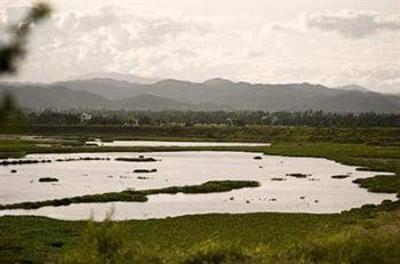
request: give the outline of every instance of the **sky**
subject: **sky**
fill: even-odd
[[[48,1],[54,9],[52,17],[34,28],[29,44],[30,51],[15,80],[50,82],[78,77],[90,73],[115,72],[155,78],[171,78],[198,82],[217,77],[254,83],[287,83],[304,82],[317,83],[332,87],[351,84],[358,84],[374,91],[389,93],[400,93],[400,0],[309,0],[305,1],[273,0],[257,1],[221,0],[149,1],[77,0]],[[0,28],[17,21],[34,1],[22,0],[0,0]]]

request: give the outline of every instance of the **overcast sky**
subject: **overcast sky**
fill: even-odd
[[[19,80],[42,81],[54,81],[95,72],[113,72],[128,73],[146,77],[169,78],[198,81],[219,77],[252,82],[273,83],[308,82],[334,86],[349,84],[359,84],[376,91],[400,93],[400,0],[358,0],[258,1],[212,0],[194,1],[129,1],[66,0],[62,1],[49,1],[55,10],[53,17],[35,29],[30,44],[30,53],[18,76]],[[0,0],[0,27],[17,19],[32,1],[18,0]]]

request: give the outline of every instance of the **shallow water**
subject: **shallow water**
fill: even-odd
[[[183,147],[205,147],[222,146],[220,147],[229,146],[245,146],[249,147],[266,146],[270,146],[270,143],[254,143],[232,142],[185,142],[163,141],[148,141],[132,140],[128,141],[119,140],[111,142],[91,141],[86,142],[86,144],[94,144],[99,146],[120,147],[134,146],[137,147],[170,147],[174,146]]]
[[[75,204],[63,207],[47,207],[34,210],[10,210],[0,211],[0,215],[12,214],[17,215],[41,215],[55,218],[75,220],[88,218],[92,215],[97,220],[102,219],[107,212],[114,208],[113,218],[119,220],[156,218],[192,214],[215,213],[280,212],[333,213],[370,203],[377,204],[386,199],[396,200],[396,194],[370,193],[352,183],[353,179],[368,177],[382,173],[355,171],[356,167],[346,166],[329,160],[317,158],[301,158],[274,156],[263,156],[262,160],[253,160],[254,156],[263,155],[259,153],[229,152],[167,152],[145,153],[110,153],[42,154],[28,155],[27,159],[48,159],[90,157],[110,157],[111,161],[82,161],[60,162],[26,165],[0,166],[0,204],[6,204],[27,201],[36,201],[70,197],[78,195],[118,191],[124,190],[128,188],[143,189],[200,184],[210,180],[255,180],[261,182],[261,187],[241,189],[223,193],[199,194],[180,194],[172,195],[166,194],[149,196],[149,201],[144,203],[132,202],[125,202],[82,204]],[[114,161],[115,157],[136,157],[140,155],[157,158],[157,162],[132,162]],[[59,183],[38,183],[40,177],[55,177],[59,179]],[[296,173],[311,174],[306,178],[287,177],[286,173]],[[136,169],[157,169],[157,173],[132,173]],[[331,176],[347,174],[351,177],[344,179],[332,179]],[[275,177],[284,178],[286,181],[272,181]],[[11,173],[11,169],[16,169],[18,173]],[[137,179],[140,175],[149,179]]]

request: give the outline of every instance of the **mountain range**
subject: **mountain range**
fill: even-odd
[[[32,109],[42,109],[47,108],[56,110],[79,109],[136,110],[185,110],[201,111],[230,110],[301,111],[312,109],[330,112],[355,112],[400,113],[400,96],[372,92],[360,86],[353,85],[331,88],[322,85],[306,83],[278,84],[253,84],[246,82],[235,82],[225,79],[217,78],[201,82],[193,82],[170,79],[158,80],[114,74],[109,74],[102,78],[95,77],[97,75],[83,76],[78,79],[47,84],[4,82],[0,83],[0,95],[6,92],[12,92],[16,100],[21,107]]]

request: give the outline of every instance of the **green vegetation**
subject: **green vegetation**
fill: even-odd
[[[152,170],[146,169],[136,169],[132,171],[134,172],[132,173],[153,173],[157,172],[157,169],[150,169]]]
[[[49,110],[37,112],[30,112],[26,114],[27,118],[31,124],[38,125],[78,125],[84,123],[87,125],[135,125],[156,126],[171,125],[175,124],[183,126],[214,125],[233,125],[237,126],[250,125],[267,125],[290,126],[334,127],[387,127],[400,126],[399,114],[380,114],[371,112],[355,114],[351,113],[334,113],[310,110],[295,112],[280,111],[276,112],[258,111],[175,111],[109,111],[103,110],[89,111],[92,117],[90,120],[86,120],[82,123],[82,112],[78,111],[72,111],[56,112]]]
[[[18,165],[34,164],[43,163],[49,163],[53,161],[49,160],[10,160],[4,160],[0,161],[0,166]]]
[[[44,178],[39,178],[39,182],[57,182],[60,181],[56,178],[48,177],[42,177]]]
[[[221,181],[209,181],[200,185],[180,186],[169,187],[161,189],[157,189],[144,191],[139,191],[145,195],[162,194],[160,193],[169,194],[184,193],[189,194],[204,193],[223,192],[227,192],[236,189],[251,187],[258,187],[261,185],[256,181],[251,181],[229,180],[225,180]]]
[[[54,262],[61,259],[62,263],[124,263],[132,261],[142,263],[180,263],[231,263],[242,259],[249,263],[397,263],[399,258],[400,236],[399,231],[400,218],[398,213],[381,213],[368,217],[358,213],[318,215],[307,214],[255,213],[234,215],[224,214],[213,214],[149,220],[135,220],[119,222],[106,221],[105,223],[62,221],[39,217],[0,217],[0,226],[2,237],[0,244],[0,263],[26,262],[33,263]]]
[[[308,175],[300,173],[288,173],[290,174],[286,174],[286,176],[298,178],[306,178]]]
[[[117,161],[135,162],[156,162],[157,160],[151,157],[147,158],[143,157],[139,157],[135,158],[136,157],[130,158],[119,157],[119,158],[114,159]]]
[[[334,175],[330,177],[333,179],[344,179],[350,177],[349,175]]]
[[[202,126],[188,127],[172,125],[158,126],[147,126],[127,127],[114,125],[32,125],[24,132],[33,135],[59,136],[64,138],[67,136],[82,146],[84,141],[93,138],[100,138],[107,141],[119,139],[169,140],[178,141],[208,141],[277,142],[318,142],[351,143],[365,143],[373,145],[399,145],[400,139],[400,128],[340,128],[318,127],[291,127],[260,125],[234,126]],[[71,141],[63,146],[71,145],[74,141]],[[62,146],[61,141],[59,145]]]
[[[400,193],[400,177],[398,172],[396,175],[397,176],[389,177],[385,175],[378,175],[374,177],[362,179],[357,179],[353,182],[358,184],[362,187],[368,189],[368,191],[374,192],[389,193]]]
[[[275,177],[271,178],[271,181],[285,181],[286,179],[278,177]]]
[[[64,206],[76,203],[100,203],[120,201],[129,202],[145,202],[148,200],[147,195],[164,194],[171,194],[184,193],[188,194],[222,192],[227,192],[235,189],[239,189],[249,187],[257,187],[261,184],[255,181],[234,181],[226,180],[224,181],[209,181],[200,185],[180,186],[173,186],[160,189],[140,190],[141,191],[128,190],[120,192],[112,192],[108,193],[79,196],[68,198],[34,202],[27,202],[4,205],[0,205],[0,210],[13,209],[36,209],[47,206]],[[47,182],[58,181],[56,178],[40,178],[39,182]]]
[[[364,143],[378,145],[398,145],[400,141],[400,128],[340,128],[318,127],[292,127],[259,125],[237,126],[201,126],[189,127],[169,125],[161,126],[146,126],[130,127],[107,125],[33,125],[24,133],[33,135],[64,136],[74,137],[81,142],[90,138],[100,138],[104,140],[129,139],[163,140],[190,141],[229,141],[236,142],[240,141],[245,142],[318,142],[351,143]]]

